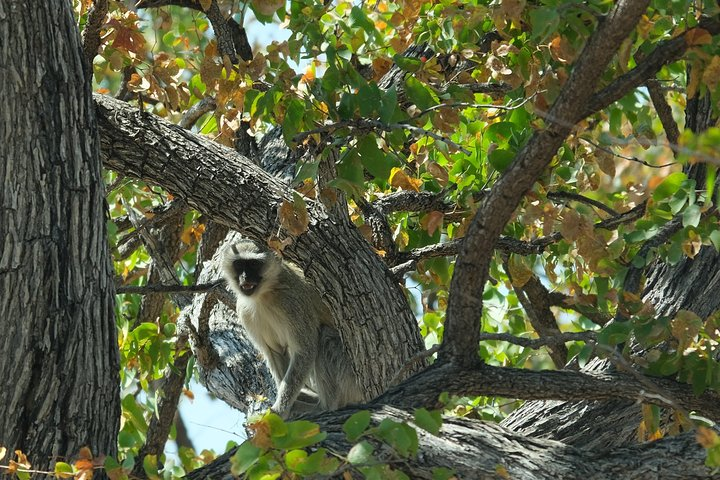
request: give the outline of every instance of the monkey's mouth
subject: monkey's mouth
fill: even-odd
[[[251,295],[256,289],[258,285],[257,283],[250,282],[246,282],[239,285],[239,286],[242,292],[247,295]]]

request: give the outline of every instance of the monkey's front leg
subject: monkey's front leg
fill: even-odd
[[[296,399],[300,393],[308,378],[313,362],[313,358],[314,351],[306,351],[304,352],[291,355],[289,367],[277,390],[277,397],[275,402],[271,409],[286,420]]]

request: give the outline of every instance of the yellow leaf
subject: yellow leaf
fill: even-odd
[[[394,187],[419,192],[422,181],[419,179],[409,177],[403,170],[397,167],[393,167],[389,178],[390,184]]]
[[[514,254],[510,256],[507,266],[512,280],[512,286],[519,288],[523,287],[529,280],[532,276],[532,271],[525,263],[525,257]]]
[[[0,460],[1,460],[6,456],[7,452],[7,448],[2,446],[0,446]]]
[[[212,0],[199,0],[199,2],[203,10],[204,11],[208,11],[212,4]]]

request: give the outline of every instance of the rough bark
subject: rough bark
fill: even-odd
[[[48,469],[57,459],[69,460],[85,445],[95,454],[115,455],[120,413],[119,384],[119,363],[114,315],[113,273],[106,239],[104,197],[95,114],[90,91],[90,79],[84,72],[80,39],[69,2],[30,2],[11,0],[0,2],[0,105],[0,159],[0,307],[0,406],[0,445],[25,452],[35,468]]]
[[[444,419],[438,438],[418,428],[419,454],[411,460],[398,460],[395,454],[381,448],[376,454],[379,459],[390,462],[414,479],[432,479],[432,467],[452,468],[458,478],[475,480],[504,478],[521,479],[630,479],[710,479],[710,469],[704,466],[704,450],[698,445],[692,432],[611,452],[576,448],[557,441],[534,439],[519,435],[495,423],[453,417]],[[350,448],[341,427],[350,414],[348,410],[324,413],[319,419],[322,430],[329,433],[324,445],[331,451],[346,452]],[[229,472],[229,459],[235,451],[231,450],[210,465],[189,473],[188,479],[231,479]],[[371,410],[374,424],[386,418],[412,423],[412,415],[391,407],[382,407]]]
[[[283,199],[291,200],[291,193],[285,186],[246,158],[231,150],[155,117],[138,111],[126,104],[108,97],[95,96],[101,130],[102,158],[106,166],[163,187],[201,212],[254,240],[265,241],[278,230],[277,211]],[[351,354],[355,368],[370,397],[378,395],[410,357],[423,347],[415,320],[400,287],[393,276],[354,227],[329,215],[321,203],[309,201],[310,227],[283,251],[284,255],[303,267],[306,276],[318,289],[333,312],[344,344]]]

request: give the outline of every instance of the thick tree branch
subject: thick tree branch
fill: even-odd
[[[477,396],[481,395],[530,400],[564,400],[568,401],[591,400],[600,401],[622,399],[672,407],[671,402],[647,388],[633,376],[622,373],[584,372],[568,370],[551,370],[539,371],[491,366],[485,364],[470,368],[447,363],[440,360],[421,373],[394,387],[370,403],[370,405],[388,404],[400,407],[433,407],[441,393],[446,392],[456,395]],[[651,378],[652,383],[686,410],[693,410],[715,421],[720,419],[720,395],[715,392],[707,392],[699,396],[694,394],[690,385],[679,383],[669,379]]]
[[[261,242],[278,233],[278,208],[284,200],[292,202],[292,191],[282,183],[236,152],[109,97],[95,96],[101,142],[101,156],[107,167],[161,186],[209,217],[238,231],[248,238]],[[360,378],[366,385],[370,395],[379,394],[394,374],[422,345],[414,317],[394,277],[355,228],[328,215],[321,203],[308,200],[309,225],[306,232],[295,238],[283,252],[287,258],[304,267],[306,277],[317,287],[336,318],[342,320],[338,325],[344,344],[351,352]],[[386,363],[376,361],[381,355],[387,358]],[[384,297],[368,293],[383,291]],[[353,292],[358,296],[349,296],[346,292]]]
[[[575,480],[579,478],[591,478],[595,480],[614,480],[618,478],[649,479],[658,477],[660,471],[664,480],[707,479],[712,471],[703,464],[707,452],[697,443],[694,431],[610,452],[602,450],[587,450],[573,447],[558,441],[523,436],[494,423],[458,417],[444,417],[439,438],[418,428],[419,454],[412,461],[398,466],[411,478],[421,480],[434,478],[432,468],[452,466],[456,477],[462,479],[488,480],[502,478],[546,480]],[[321,446],[337,452],[349,451],[351,445],[346,440],[342,427],[352,410],[346,409],[310,419],[319,423],[322,431],[328,431],[328,436]],[[209,465],[188,474],[188,480],[197,480],[209,478],[231,480],[229,459],[236,451],[232,450]],[[385,419],[413,424],[413,414],[395,408],[384,406],[370,408],[373,426]],[[397,457],[385,448],[376,453],[387,460]]]
[[[547,116],[547,128],[534,134],[499,180],[495,184],[471,223],[461,252],[458,257],[452,281],[446,319],[444,343],[439,358],[451,358],[465,365],[473,365],[480,361],[477,352],[480,330],[478,324],[482,310],[482,294],[487,278],[492,250],[487,247],[494,244],[524,194],[533,184],[551,160],[575,123],[584,117],[584,107],[606,67],[620,45],[636,25],[649,4],[648,0],[640,1],[620,0],[611,10],[589,40],[574,67],[571,75]]]

